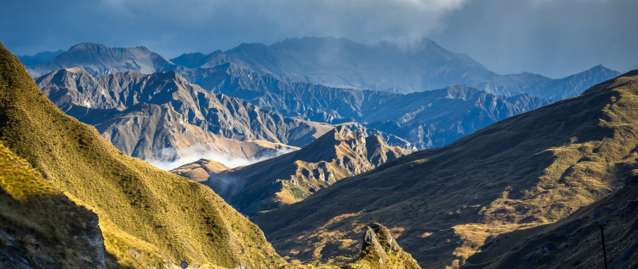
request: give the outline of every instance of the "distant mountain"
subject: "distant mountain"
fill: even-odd
[[[19,58],[22,63],[23,64],[27,66],[32,66],[41,64],[46,63],[50,61],[56,57],[64,52],[63,50],[58,50],[56,51],[47,51],[41,52],[31,55],[27,55],[19,56]]]
[[[584,90],[599,83],[620,75],[617,71],[609,69],[600,64],[585,71],[559,79],[551,79],[540,75],[529,73],[525,73],[513,75],[505,75],[497,77],[488,82],[482,83],[475,85],[477,88],[494,94],[509,96],[519,94],[526,94],[544,98],[555,101],[580,95]]]
[[[234,64],[225,64],[210,68],[201,68],[181,71],[185,77],[206,88],[240,98],[264,108],[279,111],[286,115],[305,118],[316,121],[335,123],[354,121],[364,123],[368,126],[405,139],[420,148],[444,146],[467,134],[495,122],[547,104],[549,100],[523,95],[500,97],[467,87],[457,86],[437,90],[407,94],[401,94],[375,91],[335,88],[306,83],[282,81],[268,75],[263,75]]]
[[[248,268],[318,268],[335,269],[340,267],[333,264],[302,264],[287,261],[276,253],[260,229],[226,203],[209,188],[155,168],[143,162],[120,153],[92,128],[66,115],[43,95],[16,58],[0,44],[0,243],[0,268]],[[362,246],[352,246],[359,253],[350,257],[344,267],[363,269],[390,268],[420,269],[416,261],[397,244],[388,228],[372,222],[367,228]]]
[[[596,84],[619,75],[619,73],[601,66],[561,79],[552,79],[541,75],[530,73],[503,75],[492,72],[468,56],[447,50],[431,40],[426,39],[410,47],[399,47],[390,43],[364,44],[345,39],[329,38],[295,38],[267,45],[257,43],[243,44],[226,51],[216,51],[210,54],[196,53],[183,54],[171,60],[176,64],[188,68],[212,68],[221,64],[231,63],[261,74],[267,74],[279,80],[324,85],[330,87],[364,89],[404,93],[438,89],[455,85],[467,85],[497,95],[511,96],[523,94],[554,100],[558,100],[579,95],[584,90]]]
[[[27,58],[25,64],[32,76],[36,77],[57,69],[65,68],[82,67],[93,75],[99,75],[130,71],[136,71],[147,74],[162,70],[171,69],[172,64],[161,56],[145,47],[123,48],[115,48],[93,43],[80,43],[73,46],[64,52],[56,53],[55,56],[47,60],[31,61]]]
[[[414,255],[424,268],[460,267],[482,247],[491,254],[476,263],[478,268],[484,261],[504,268],[519,267],[589,267],[577,258],[591,258],[594,242],[582,240],[593,240],[597,227],[591,225],[605,214],[631,212],[630,200],[598,209],[601,215],[588,215],[576,211],[621,191],[631,183],[626,181],[637,167],[638,125],[638,70],[595,86],[578,97],[565,100],[496,123],[443,148],[422,151],[389,162],[367,173],[342,180],[297,203],[258,214],[252,218],[262,227],[280,253],[304,260],[328,260],[338,252],[341,256],[347,245],[355,244],[365,228],[360,224],[375,220],[392,229],[398,236],[398,242]],[[610,223],[611,237],[622,241],[612,247],[619,266],[628,264],[636,245],[620,238],[635,235],[630,215],[609,215],[622,223]],[[575,213],[576,220],[553,226],[563,231],[551,232],[552,228],[538,234],[524,231],[563,220]],[[519,230],[512,238],[490,243],[485,240]],[[564,232],[575,237],[560,237]],[[624,257],[623,249],[630,252]],[[501,257],[508,260],[492,260]]]
[[[242,44],[227,51],[216,51],[210,54],[186,54],[173,59],[174,63],[189,67],[213,67],[222,63],[235,63],[259,72],[271,75],[279,79],[338,87],[383,90],[406,92],[436,89],[455,84],[473,84],[487,80],[494,74],[468,56],[446,50],[434,42],[426,39],[410,48],[401,48],[390,43],[368,44],[357,43],[346,39],[330,38],[311,38],[289,39],[270,45],[256,43]]]
[[[132,72],[110,74],[96,78],[81,68],[57,70],[39,78],[37,82],[48,97],[69,114],[87,123],[94,125],[104,136],[125,153],[150,161],[173,161],[189,157],[191,162],[205,156],[214,157],[228,165],[247,164],[241,160],[256,160],[263,157],[272,156],[296,149],[282,144],[305,145],[329,130],[331,126],[293,118],[288,118],[278,113],[267,111],[238,99],[221,94],[215,94],[190,83],[174,72],[158,72],[148,75]]]
[[[224,171],[210,171],[208,180],[202,183],[209,185],[227,201],[241,212],[251,215],[263,210],[269,210],[283,205],[295,203],[304,199],[320,189],[327,187],[346,177],[360,174],[411,152],[406,149],[388,145],[380,134],[368,134],[368,130],[358,124],[345,124],[338,126],[302,149],[271,159],[246,166]],[[202,166],[190,164],[184,167],[178,168],[175,172],[184,174],[186,167],[197,169]],[[190,174],[196,175],[194,170]]]

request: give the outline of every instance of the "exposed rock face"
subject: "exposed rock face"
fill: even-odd
[[[285,154],[281,156],[254,164],[217,173],[210,173],[209,181],[204,181],[236,208],[245,214],[252,215],[259,211],[272,209],[287,204],[295,203],[302,200],[321,189],[331,185],[343,178],[363,173],[406,154],[409,150],[387,144],[382,136],[377,133],[369,135],[365,128],[357,124],[346,124],[336,126],[334,130],[327,133],[309,145],[297,151]]]
[[[323,260],[332,257],[331,253],[343,254],[347,246],[362,235],[366,223],[377,220],[400,234],[398,241],[426,268],[460,267],[483,246],[487,238],[517,230],[553,223],[564,219],[578,210],[608,196],[622,187],[625,177],[622,164],[635,158],[635,152],[638,147],[638,83],[638,72],[633,72],[596,86],[579,97],[566,100],[494,124],[441,149],[421,151],[391,162],[363,175],[346,179],[298,203],[256,215],[252,219],[261,225],[280,252],[306,260]]]
[[[64,68],[82,67],[94,75],[99,75],[130,71],[135,71],[147,74],[162,70],[171,69],[173,65],[158,54],[149,50],[145,47],[125,48],[115,48],[93,43],[80,43],[73,46],[66,51],[58,53],[48,61],[25,62],[29,67],[29,71],[33,76],[37,76],[45,74],[53,70]]]
[[[191,155],[206,156],[206,152],[214,152],[227,159],[257,159],[262,157],[275,155],[295,149],[281,144],[305,145],[328,130],[330,126],[293,118],[288,118],[278,113],[267,111],[238,99],[221,94],[212,93],[188,82],[174,72],[156,73],[149,75],[129,72],[112,74],[96,78],[80,68],[58,70],[41,77],[37,80],[44,93],[61,108],[71,115],[87,123],[92,124],[108,139],[125,153],[148,160],[163,161],[170,161]]]

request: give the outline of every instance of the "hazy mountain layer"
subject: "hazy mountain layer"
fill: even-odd
[[[295,149],[281,144],[305,145],[331,128],[327,125],[286,117],[278,113],[268,111],[227,95],[212,93],[188,82],[174,72],[160,72],[149,75],[131,72],[111,74],[97,78],[80,68],[58,70],[41,77],[37,81],[49,98],[69,114],[87,123],[94,125],[104,136],[125,153],[148,160],[169,161],[190,156],[212,156],[217,154],[220,160],[225,160],[229,165],[240,160],[252,160],[262,157],[275,155]]]
[[[327,38],[298,38],[286,40],[270,45],[256,43],[240,45],[227,51],[216,51],[210,54],[194,53],[182,55],[172,60],[175,64],[189,68],[211,68],[223,63],[233,63],[263,74],[268,74],[280,80],[326,85],[332,87],[367,89],[403,93],[438,89],[455,85],[468,85],[496,95],[512,96],[522,94],[555,100],[576,96],[586,89],[598,83],[619,75],[618,72],[599,66],[574,75],[559,79],[552,79],[541,75],[529,73],[501,75],[492,72],[468,56],[450,51],[427,39],[408,47],[399,47],[390,43],[370,44],[362,44],[345,39]]]
[[[79,43],[65,51],[60,53],[56,52],[55,56],[49,60],[41,55],[41,60],[33,62],[27,57],[25,64],[27,64],[29,72],[36,77],[57,69],[65,68],[69,68],[81,66],[94,75],[99,75],[130,71],[135,71],[147,74],[166,69],[171,69],[173,65],[157,53],[151,51],[147,48],[142,46],[133,48],[112,48],[101,44],[89,43]]]
[[[101,138],[95,130],[66,115],[44,96],[15,57],[0,45],[0,206],[3,210],[0,214],[0,267],[24,268],[43,267],[83,267],[182,268],[186,266],[200,268],[312,268],[312,265],[289,264],[275,252],[257,227],[227,204],[209,188],[155,168],[143,162],[122,154]],[[371,225],[359,258],[351,259],[353,268],[419,268],[409,254],[402,251],[383,226]],[[336,268],[330,264],[322,268]]]
[[[207,55],[201,54],[186,54],[171,60],[175,63],[190,67],[212,67],[221,63],[232,62],[242,65],[256,71],[272,75],[280,79],[339,87],[397,91],[405,92],[435,89],[455,84],[471,84],[488,80],[494,74],[468,56],[446,50],[431,40],[425,40],[409,48],[401,48],[390,43],[372,44],[361,44],[346,39],[326,38],[300,38],[286,40],[270,45],[256,43],[242,44],[227,51],[217,51]]]
[[[601,65],[598,65],[588,70],[562,78],[556,79],[552,79],[539,75],[531,73],[526,73],[510,75],[504,75],[496,77],[489,81],[475,85],[476,88],[498,95],[510,96],[520,94],[527,94],[533,96],[541,97],[555,101],[580,95],[583,91],[596,84],[620,75],[617,71],[609,69]]]
[[[302,200],[321,189],[331,185],[344,178],[366,172],[386,162],[407,154],[410,150],[388,145],[380,134],[368,134],[368,130],[357,124],[349,124],[338,126],[301,150],[285,154],[281,156],[246,166],[230,170],[222,171],[215,169],[209,173],[209,179],[203,182],[211,187],[233,206],[244,214],[252,215],[259,211],[272,209],[284,205],[298,202]],[[197,180],[197,170],[205,168],[200,165],[191,164],[184,167],[178,168],[175,172],[184,174],[186,169],[190,167],[188,175]]]
[[[398,236],[398,241],[426,268],[459,267],[483,245],[488,237],[526,228],[530,228],[562,220],[578,210],[603,198],[622,187],[626,177],[620,164],[634,158],[638,139],[638,74],[631,73],[590,89],[580,97],[566,100],[496,123],[444,148],[419,152],[388,163],[368,173],[341,181],[298,203],[258,215],[254,219],[265,231],[281,253],[307,260],[326,259],[344,251],[364,230],[363,222],[380,221]]]

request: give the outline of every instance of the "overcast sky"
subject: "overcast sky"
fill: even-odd
[[[638,0],[178,0],[67,0],[61,1],[3,0],[0,12],[0,41],[19,54],[28,54],[46,50],[65,49],[78,42],[90,41],[115,46],[131,46],[144,45],[168,57],[184,52],[210,52],[217,49],[227,49],[243,42],[257,42],[270,43],[289,37],[312,36],[328,36],[343,37],[363,42],[391,41],[406,45],[426,37],[435,40],[445,47],[469,55],[496,72],[507,73],[530,71],[555,77],[577,72],[597,64],[602,64],[623,71],[638,67],[638,29],[635,17],[638,10]]]

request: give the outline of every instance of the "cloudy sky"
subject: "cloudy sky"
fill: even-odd
[[[423,38],[431,38],[447,48],[468,54],[494,71],[502,73],[529,71],[556,77],[580,71],[599,63],[623,71],[638,67],[638,28],[634,19],[638,4],[637,0],[179,0],[66,0],[62,1],[42,0],[3,0],[0,16],[0,41],[19,54],[28,54],[45,50],[65,49],[76,43],[87,41],[98,42],[113,46],[131,46],[144,45],[168,57],[184,52],[210,52],[216,49],[228,49],[242,42],[256,42],[271,43],[289,37],[312,36],[328,36],[343,37],[362,42],[389,41],[407,45]]]

